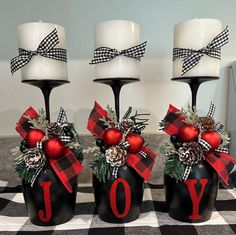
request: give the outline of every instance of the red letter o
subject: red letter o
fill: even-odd
[[[128,183],[125,179],[121,178],[117,178],[113,183],[110,190],[110,205],[112,210],[114,214],[117,218],[124,218],[128,213],[130,209],[131,201],[131,194],[130,187]],[[122,183],[124,187],[125,195],[125,208],[122,214],[119,213],[117,209],[116,200],[116,195],[117,185],[120,183]]]

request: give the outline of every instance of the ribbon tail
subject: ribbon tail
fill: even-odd
[[[20,55],[18,56],[17,56],[12,59],[11,58],[10,65],[12,75],[18,70],[29,63],[32,57],[29,55]]]
[[[56,28],[55,27],[52,32],[47,35],[41,42],[38,47],[37,50],[40,53],[45,53],[49,51],[53,48],[59,43],[59,39]]]
[[[233,168],[235,163],[235,159],[230,156],[229,154],[225,153],[218,153],[214,152],[216,153],[211,153],[207,154],[205,159],[213,168],[217,173],[218,175],[225,184],[228,185],[229,175]]]
[[[194,52],[194,53],[187,57],[183,60],[182,72],[181,76],[182,76],[198,64],[200,60],[203,55],[204,54]]]
[[[31,107],[29,107],[22,115],[19,120],[16,127],[16,131],[21,135],[23,139],[25,139],[28,132],[31,128],[32,125],[27,121],[30,120],[26,117],[31,117],[29,118],[34,119],[38,118],[38,113]]]
[[[94,107],[91,112],[89,117],[87,125],[87,129],[94,135],[98,138],[102,138],[105,130],[104,122],[100,120],[102,119],[100,118],[106,118],[108,115],[106,111],[96,102],[95,101]]]
[[[145,147],[141,147],[143,148],[139,151],[142,153],[130,154],[129,153],[126,159],[126,164],[127,164],[135,170],[144,180],[148,182],[150,178],[151,173],[154,163],[154,159],[155,159],[157,155],[151,150]],[[144,156],[145,153],[145,158]]]
[[[77,176],[82,172],[83,168],[82,164],[80,162],[73,153],[72,151],[67,148],[66,148],[64,156],[57,159],[49,159],[49,162],[54,171],[61,181],[66,188],[70,193],[73,191],[73,187],[77,182]]]
[[[179,134],[178,133],[179,130],[184,124],[185,117],[181,111],[172,105],[169,105],[169,108],[166,115],[163,120],[164,124],[164,128],[163,130],[169,135]]]

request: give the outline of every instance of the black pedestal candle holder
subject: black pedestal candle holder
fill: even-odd
[[[218,186],[218,178],[217,174],[213,168],[205,161],[200,161],[192,167],[191,171],[188,177],[188,180],[176,182],[176,179],[172,178],[168,175],[164,175],[164,180],[166,199],[166,203],[168,210],[169,216],[177,220],[185,222],[196,223],[206,221],[211,217],[214,204],[216,199]],[[207,76],[194,76],[192,77],[182,77],[172,78],[172,81],[178,81],[187,83],[190,87],[192,96],[192,107],[196,107],[197,97],[197,92],[200,85],[204,82],[215,80],[220,78],[219,77]],[[200,189],[201,191],[203,186],[199,187],[199,184],[205,183],[204,193],[202,193],[202,197],[198,204],[194,201],[190,195],[194,192],[189,187],[190,182],[194,182],[198,185],[195,189],[196,191],[196,195],[200,195]]]
[[[64,84],[69,83],[69,81],[65,80],[54,80],[50,79],[44,80],[39,80],[34,79],[30,80],[24,80],[21,82],[26,83],[35,86],[41,89],[41,90],[43,94],[45,103],[46,117],[49,123],[50,123],[50,108],[49,104],[50,98],[50,94],[53,88],[57,87]]]
[[[117,176],[117,178],[111,177],[104,183],[99,181],[95,175],[93,177],[94,197],[95,195],[96,208],[100,219],[107,222],[112,223],[123,223],[132,221],[138,218],[140,214],[140,210],[142,202],[143,192],[143,179],[131,168],[125,164],[120,167]],[[120,93],[122,86],[131,83],[141,80],[137,78],[106,78],[102,79],[96,79],[92,81],[102,83],[110,86],[113,90],[117,120],[119,123],[120,113]],[[113,190],[115,185],[118,185],[117,182],[120,182],[115,191]]]
[[[74,210],[76,203],[77,184],[75,183],[73,187],[72,193],[69,193],[50,166],[48,165],[44,170],[40,172],[34,183],[33,188],[30,184],[23,181],[22,186],[24,198],[30,220],[33,224],[43,226],[49,226],[56,225],[64,223],[72,218],[74,213]],[[49,79],[47,80],[24,80],[21,82],[35,86],[41,89],[43,94],[45,103],[46,117],[50,124],[50,107],[49,103],[50,99],[50,95],[53,88],[70,82],[66,80],[55,80]],[[47,197],[43,187],[47,184],[52,189],[47,191]]]
[[[196,107],[197,96],[197,92],[199,88],[200,85],[204,82],[215,80],[220,78],[216,76],[192,76],[190,77],[177,77],[170,79],[173,81],[177,81],[184,82],[188,84],[189,84],[191,90],[192,98],[192,107]]]
[[[119,122],[120,114],[120,93],[122,86],[127,84],[140,81],[140,79],[136,78],[106,78],[102,79],[94,79],[93,81],[98,83],[102,83],[108,85],[112,88],[114,96],[115,105],[115,109],[117,118],[118,123]]]

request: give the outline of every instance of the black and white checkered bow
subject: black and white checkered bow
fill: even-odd
[[[221,59],[221,47],[227,43],[228,43],[229,39],[229,30],[227,26],[223,31],[219,34],[205,47],[198,50],[183,48],[174,48],[173,51],[173,60],[174,60],[178,58],[184,58],[183,63],[181,76],[183,75],[191,69],[198,64],[202,56],[207,55],[213,58],[220,59]]]
[[[67,62],[67,54],[66,49],[60,48],[53,48],[59,43],[59,39],[56,28],[53,31],[43,39],[36,50],[35,51],[27,50],[20,48],[18,49],[19,53],[19,55],[12,59],[10,63],[11,71],[12,74],[22,67],[29,63],[33,56],[37,55],[41,55],[41,56],[53,59]]]
[[[145,53],[146,41],[145,42],[138,45],[124,50],[118,51],[117,49],[113,49],[108,47],[100,47],[94,50],[94,56],[92,60],[89,64],[96,64],[100,63],[107,62],[113,59],[117,56],[123,55],[124,56],[136,59],[140,61],[141,59],[141,57],[143,57]]]
[[[63,125],[66,122],[68,122],[67,119],[66,113],[64,109],[61,107],[60,106],[59,116],[58,114],[57,122],[59,125]],[[63,133],[63,134],[58,137],[60,138],[62,142],[67,143],[65,142],[69,142],[71,141],[71,137],[66,135],[66,134]]]

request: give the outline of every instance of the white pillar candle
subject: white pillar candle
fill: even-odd
[[[119,20],[108,21],[102,22],[97,24],[95,28],[95,48],[104,47],[108,47],[114,49],[120,50],[127,49],[136,45],[140,44],[139,37],[139,25],[131,21]],[[95,65],[95,72],[97,78],[115,78],[119,77],[124,78],[139,78],[140,68],[140,61],[136,60],[137,59],[130,58],[123,56],[118,56],[113,59],[107,62],[101,63]]]
[[[68,80],[67,67],[67,63],[63,61],[47,58],[40,55],[34,55],[28,64],[21,68],[21,74],[22,80],[36,79],[39,80],[45,79],[62,80]],[[56,28],[59,39],[59,43],[54,48],[61,48],[65,49],[65,31],[63,27],[55,24],[49,23],[38,22],[29,23],[23,24],[18,26],[18,43],[19,47],[24,49],[33,51],[37,49],[42,40]]]
[[[192,49],[197,50],[207,46],[218,34],[222,32],[222,24],[220,20],[214,19],[194,19],[179,23],[174,26],[174,43],[173,48],[181,48]],[[183,75],[182,77],[195,76],[219,76],[220,64],[220,60],[215,58],[210,57],[204,54],[201,58],[198,64]],[[183,62],[183,58],[178,58],[173,61],[173,77],[181,77]]]

